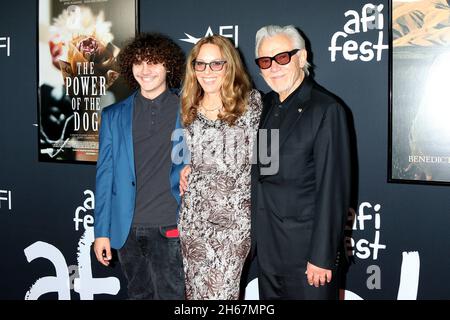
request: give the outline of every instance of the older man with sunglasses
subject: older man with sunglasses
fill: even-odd
[[[309,76],[307,57],[304,40],[294,26],[272,26],[262,27],[256,34],[256,62],[264,79],[273,91],[265,96],[259,129],[279,130],[278,145],[269,131],[268,150],[272,150],[271,158],[278,152],[278,173],[268,175],[260,161],[252,169],[252,252],[256,255],[259,267],[259,291],[261,299],[337,299],[339,290],[339,266],[344,259],[344,232],[350,197],[350,142],[345,109],[333,96],[315,83]],[[261,148],[265,141],[259,141],[257,147]]]

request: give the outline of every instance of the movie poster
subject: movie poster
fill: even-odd
[[[137,4],[135,0],[39,0],[39,9],[38,84],[39,161],[96,163],[98,155],[98,137],[101,111],[104,107],[124,99],[131,93],[124,79],[120,78],[117,62],[117,57],[125,42],[135,36],[137,28]]]
[[[391,181],[430,183],[441,184],[450,183],[450,24],[450,0],[392,0],[392,42],[391,133]]]

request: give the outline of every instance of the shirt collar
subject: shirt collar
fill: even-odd
[[[166,88],[166,90],[155,98],[153,99],[149,99],[143,96],[140,90],[138,90],[137,98],[145,105],[153,105],[158,106],[164,104],[169,98],[171,94],[170,90]]]
[[[292,92],[289,95],[283,102],[280,101],[278,92],[275,95],[275,102],[279,107],[283,109],[288,107],[293,102],[298,99],[296,98],[299,97],[300,97],[302,92],[302,88],[304,87],[304,83],[307,81],[307,77],[306,74],[303,80],[299,86]]]

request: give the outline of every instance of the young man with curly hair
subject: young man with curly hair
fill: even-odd
[[[172,146],[171,136],[174,129],[179,127],[179,98],[172,89],[179,88],[184,68],[185,56],[179,46],[166,36],[154,33],[137,35],[121,52],[118,58],[121,74],[136,91],[125,100],[107,107],[102,111],[99,141],[100,145],[96,177],[96,203],[94,229],[95,235],[94,250],[97,260],[107,267],[112,259],[111,248],[117,249],[119,261],[128,283],[128,295],[130,299],[184,299],[184,276],[177,227],[177,212],[180,199],[178,193],[179,171],[183,165],[173,165],[171,159]]]

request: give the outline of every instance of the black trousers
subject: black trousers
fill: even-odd
[[[266,272],[259,267],[258,270],[258,275],[259,297],[262,300],[337,300],[339,297],[339,273],[333,270],[332,281],[323,286],[316,287],[308,284],[307,278],[305,272],[306,268],[302,270],[294,272],[288,275],[277,275],[272,273]]]
[[[128,282],[128,297],[132,300],[182,300],[185,298],[184,275],[179,238],[166,237],[166,230],[175,229],[176,225],[172,226],[155,227],[141,226],[133,226],[130,231],[128,238],[124,246],[118,250],[118,257],[123,272]]]

